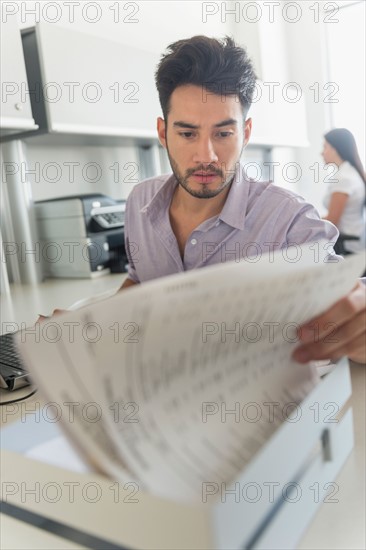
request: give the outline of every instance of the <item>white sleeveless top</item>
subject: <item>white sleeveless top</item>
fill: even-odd
[[[362,251],[365,246],[365,184],[358,172],[348,161],[344,161],[339,167],[337,172],[332,177],[335,181],[329,184],[326,194],[323,201],[325,207],[329,208],[331,195],[336,192],[345,193],[349,196],[338,225],[339,232],[344,234],[358,236],[360,237],[360,241],[347,241],[346,245],[346,249],[352,252]]]

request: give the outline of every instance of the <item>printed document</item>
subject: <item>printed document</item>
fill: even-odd
[[[364,267],[364,256],[353,255],[343,261],[336,257],[326,259],[313,245],[302,246],[301,257],[296,261],[280,252],[251,261],[231,262],[167,277],[127,289],[106,300],[49,320],[39,325],[38,331],[20,333],[19,347],[28,369],[46,399],[53,402],[62,427],[90,465],[114,479],[137,482],[144,489],[169,499],[200,500],[204,482],[229,483],[233,481],[283,422],[294,421],[301,412],[301,402],[319,380],[315,367],[296,363],[290,357],[299,342],[297,329],[303,323],[315,317],[351,290]],[[314,339],[319,327],[314,326]]]

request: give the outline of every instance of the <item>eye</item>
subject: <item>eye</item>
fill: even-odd
[[[186,131],[188,132],[180,132],[179,135],[187,139],[189,139],[193,137],[194,137],[194,133],[190,131]]]
[[[229,137],[234,134],[232,133],[234,132],[226,131],[221,131],[223,132],[219,132],[218,136],[221,138],[224,138]]]

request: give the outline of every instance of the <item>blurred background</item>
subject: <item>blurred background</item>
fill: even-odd
[[[156,137],[156,119],[161,113],[154,81],[155,67],[166,48],[171,42],[198,34],[214,37],[233,36],[239,44],[246,47],[254,63],[259,80],[255,100],[249,113],[253,120],[253,136],[242,157],[250,178],[268,180],[302,195],[324,215],[323,199],[333,166],[326,166],[321,155],[324,133],[335,127],[346,127],[354,134],[362,161],[365,166],[365,1],[309,2],[288,2],[280,0],[250,2],[147,1],[141,2],[1,2],[1,29],[1,95],[2,173],[1,177],[2,292],[11,293],[12,285],[40,283],[49,277],[92,278],[100,273],[123,270],[122,264],[113,267],[104,259],[92,267],[72,273],[65,263],[59,270],[51,269],[40,251],[37,259],[36,242],[73,238],[89,247],[91,236],[99,231],[100,245],[108,254],[115,245],[104,233],[123,229],[123,204],[134,185],[146,177],[171,172],[168,160]],[[57,198],[104,194],[111,200],[106,203],[97,198],[72,202],[52,201]],[[66,210],[78,222],[66,231],[57,229]],[[105,226],[89,227],[90,215],[98,224],[104,218]]]

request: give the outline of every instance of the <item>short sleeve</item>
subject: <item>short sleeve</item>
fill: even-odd
[[[350,177],[341,177],[337,180],[336,173],[334,179],[338,181],[331,182],[329,186],[329,190],[330,194],[337,192],[343,193],[348,195],[352,195],[354,193],[355,189],[355,180]]]
[[[329,221],[321,219],[317,211],[312,205],[305,203],[294,219],[288,231],[286,240],[288,245],[292,243],[299,245],[312,242],[326,241],[326,247],[327,254],[333,255],[334,253],[333,247],[339,235],[338,229]]]

